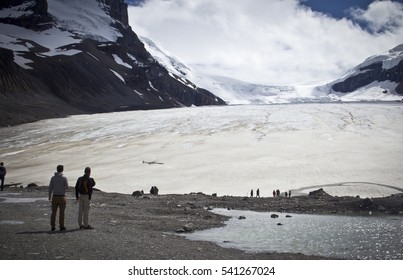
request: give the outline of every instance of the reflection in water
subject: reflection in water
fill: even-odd
[[[225,247],[235,248],[251,252],[283,252],[302,253],[308,255],[320,255],[330,257],[349,259],[379,259],[383,260],[394,259],[403,259],[403,216],[352,216],[291,214],[289,218],[283,213],[277,213],[280,218],[271,218],[271,213],[263,213],[248,211],[230,211],[216,208],[215,213],[232,216],[231,220],[227,222],[225,227],[195,232],[187,236],[189,239],[211,241]],[[239,216],[245,216],[247,219],[238,219]]]

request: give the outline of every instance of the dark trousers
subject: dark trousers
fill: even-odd
[[[1,184],[1,191],[3,191],[4,185],[5,176],[0,176]]]
[[[52,207],[51,222],[51,227],[54,228],[55,228],[56,224],[56,216],[58,208],[59,208],[59,222],[60,228],[64,228],[65,213],[66,203],[66,197],[64,196],[53,196],[52,199]]]

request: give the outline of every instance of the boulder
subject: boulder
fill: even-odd
[[[194,224],[190,223],[187,224],[183,226],[183,230],[186,232],[191,232],[195,230],[195,228]]]
[[[143,196],[144,195],[144,191],[142,189],[141,191],[137,190],[133,192],[132,195],[132,196],[137,197]]]
[[[324,197],[330,197],[332,196],[327,193],[321,188],[320,189],[310,192],[309,192],[308,196],[311,197],[317,197],[315,198]]]

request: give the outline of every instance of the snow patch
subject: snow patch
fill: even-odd
[[[34,13],[29,9],[35,6],[36,2],[37,1],[28,1],[19,5],[10,7],[8,8],[2,8],[0,11],[0,18],[18,18],[24,16],[28,16]]]
[[[127,63],[126,63],[116,54],[114,54],[112,55],[116,63],[130,69],[132,69],[132,66]]]
[[[129,54],[127,54],[130,59],[139,67],[143,68],[147,66],[146,65],[140,62],[132,55],[128,53]]]
[[[101,61],[99,59],[92,54],[88,52],[85,52],[96,60],[99,61]]]
[[[19,52],[14,52],[14,62],[20,66],[21,67],[25,69],[31,70],[34,69],[30,66],[26,64],[28,63],[33,63],[33,61],[22,56],[23,55]]]
[[[144,98],[144,94],[134,89],[132,90],[140,96],[140,97]]]
[[[48,12],[57,19],[57,25],[60,29],[67,30],[70,32],[83,38],[88,38],[103,42],[107,42],[109,41],[116,42],[117,38],[122,36],[119,31],[111,26],[115,21],[103,10],[98,2],[94,0],[88,0],[84,1],[80,0],[71,0],[67,1],[61,0],[55,0],[51,1],[48,1]]]
[[[71,37],[74,35],[69,32],[61,30],[57,28],[53,28],[40,32],[38,32],[13,25],[6,24],[0,23],[0,29],[2,33],[0,40],[1,40],[0,45],[5,48],[15,51],[21,51],[30,52],[32,45],[29,41],[34,42],[48,49],[49,51],[41,53],[42,54],[48,56],[64,54],[71,54],[71,52],[61,50],[64,46],[80,42],[81,41]],[[27,40],[25,42],[21,40]]]
[[[115,71],[111,69],[109,69],[112,73],[116,75],[123,83],[125,83],[125,79],[118,73]]]
[[[149,82],[149,86],[155,91],[159,91],[159,90],[155,88],[151,82],[150,80]]]

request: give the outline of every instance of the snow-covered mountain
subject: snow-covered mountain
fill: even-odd
[[[181,81],[188,86],[205,88],[212,92],[229,104],[263,104],[296,102],[314,98],[309,92],[302,90],[298,91],[296,87],[284,86],[279,86],[256,84],[246,82],[227,77],[210,75],[199,70],[191,68],[174,56],[148,38],[140,37],[149,53],[167,69],[173,77]]]
[[[401,100],[403,97],[403,44],[402,44],[383,54],[373,56],[367,59],[362,63],[348,71],[343,77],[326,85],[317,88],[317,89],[339,98],[344,101],[357,100]]]
[[[147,49],[152,55],[157,60],[166,67],[172,76],[180,80],[185,84],[194,87],[198,86],[207,89],[224,100],[229,104],[260,104],[314,102],[324,102],[374,100],[401,100],[402,89],[397,86],[403,82],[402,77],[403,73],[401,61],[403,57],[402,53],[403,45],[395,48],[386,54],[369,58],[365,62],[350,70],[341,78],[325,85],[302,85],[288,86],[256,84],[238,80],[228,77],[210,75],[198,69],[191,68],[148,38],[140,37]],[[358,81],[363,81],[362,76],[366,77],[366,84],[355,83],[356,86],[347,86],[344,90],[342,85],[353,85],[350,80],[358,79]],[[381,64],[383,71],[377,71],[380,73],[369,72],[371,67],[379,67]]]
[[[123,0],[38,0],[34,1],[24,0],[3,0],[0,5],[0,110],[2,114],[0,125],[7,125],[47,118],[80,113],[109,112],[119,110],[165,108],[187,106],[214,105],[225,103],[208,91],[195,86],[188,86],[177,80],[146,51],[143,44],[128,24],[127,5]]]

